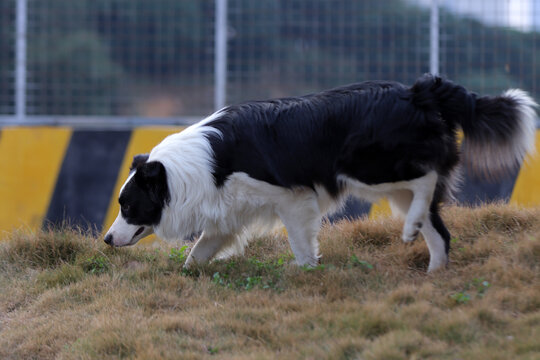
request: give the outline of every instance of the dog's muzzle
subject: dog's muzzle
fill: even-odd
[[[141,239],[153,233],[153,227],[151,226],[128,224],[120,212],[119,215],[105,235],[104,242],[110,246],[119,247],[132,245],[136,243]]]

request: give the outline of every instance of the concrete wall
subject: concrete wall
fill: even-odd
[[[67,127],[8,127],[0,130],[0,224],[0,240],[13,230],[21,228],[34,230],[49,225],[60,225],[66,221],[70,224],[93,230],[98,233],[111,225],[118,212],[117,196],[120,188],[127,176],[132,157],[136,154],[149,152],[161,139],[174,132],[181,131],[182,127],[141,127],[126,131],[75,130]],[[526,206],[540,205],[540,154],[528,160],[521,168],[494,183],[490,183],[476,179],[466,172],[464,185],[458,197],[461,203],[475,205],[485,202],[498,201],[509,202]],[[388,213],[388,206],[383,202],[376,205],[350,203],[347,209],[348,215],[359,216],[368,214],[372,217]],[[540,131],[536,140],[540,145]]]

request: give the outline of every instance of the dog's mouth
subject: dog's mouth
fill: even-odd
[[[144,226],[139,227],[128,243],[121,245],[116,245],[114,246],[120,247],[129,246],[134,244],[138,241],[137,237],[144,232],[145,228]]]
[[[143,226],[141,227],[136,231],[131,240],[132,241],[145,230],[145,227]]]

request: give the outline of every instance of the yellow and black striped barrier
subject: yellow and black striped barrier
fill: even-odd
[[[167,135],[180,131],[183,127],[142,127],[126,131],[115,131],[77,130],[61,127],[10,127],[0,130],[0,194],[3,200],[0,206],[0,239],[6,237],[7,233],[20,228],[34,230],[51,225],[68,224],[98,231],[111,225],[119,210],[116,199],[121,185],[127,177],[132,158],[135,154],[148,152]]]
[[[8,127],[0,129],[0,240],[13,230],[21,228],[35,230],[45,226],[66,223],[99,232],[111,225],[118,212],[117,196],[120,188],[127,177],[132,157],[136,154],[148,152],[167,135],[180,131],[183,127],[139,127],[132,130],[119,131],[111,130],[77,130],[67,127]],[[469,174],[465,174],[465,182],[458,197],[460,202],[473,205],[493,201],[504,201],[526,206],[540,205],[540,153],[527,160],[521,168],[494,183],[477,180]],[[383,202],[372,206],[364,204],[349,204],[346,211],[353,216],[368,214],[373,217],[389,213],[388,206]],[[540,144],[540,131],[537,131],[537,143]]]

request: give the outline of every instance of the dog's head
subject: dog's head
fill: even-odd
[[[104,241],[109,245],[118,247],[121,246],[133,245],[141,239],[153,233],[153,227],[159,224],[164,207],[167,206],[170,200],[170,195],[167,183],[167,175],[166,170],[162,163],[158,161],[152,161],[148,162],[149,155],[135,155],[130,170],[130,174],[120,191],[119,197],[120,211],[115,221],[105,236]]]

